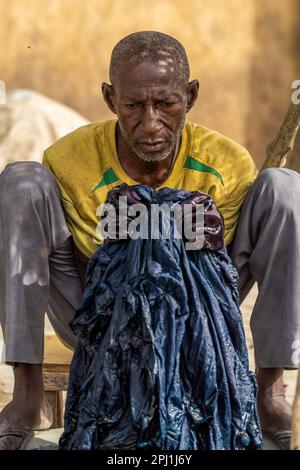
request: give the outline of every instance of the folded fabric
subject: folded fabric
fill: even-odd
[[[208,195],[164,188],[158,192],[147,186],[122,187],[111,191],[108,198],[117,208],[120,194],[130,194],[130,205],[138,201],[146,206],[149,217],[151,203],[182,204],[189,203],[204,204],[204,233],[206,240],[202,250],[186,250],[184,239],[162,237],[162,231],[157,239],[130,239],[104,243],[90,261],[87,273],[87,282],[81,306],[70,326],[80,340],[71,365],[65,415],[65,429],[60,441],[60,449],[155,449],[172,450],[255,449],[263,446],[256,408],[257,385],[254,374],[249,369],[247,351],[241,314],[238,306],[237,273],[225,251],[222,235],[222,219]]]

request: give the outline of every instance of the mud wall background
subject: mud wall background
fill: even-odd
[[[119,0],[0,0],[0,80],[4,80],[8,89],[23,88],[33,89],[70,106],[90,120],[98,120],[111,116],[102,100],[100,93],[101,81],[108,81],[108,67],[111,50],[119,39],[134,31],[148,29],[158,30],[175,36],[183,43],[190,59],[191,69],[191,78],[199,78],[201,86],[199,101],[190,114],[189,119],[216,129],[243,144],[249,149],[258,165],[264,160],[266,146],[273,138],[289,106],[292,92],[291,83],[300,77],[300,0],[192,0]],[[300,171],[300,136],[298,136],[292,160],[292,166]]]

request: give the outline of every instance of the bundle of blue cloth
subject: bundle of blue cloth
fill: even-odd
[[[124,185],[112,192],[108,198],[117,206],[119,195],[128,193],[131,203],[137,201],[145,205],[149,214],[151,204],[183,204],[194,199],[205,206],[205,242],[202,249],[186,250],[184,239],[164,238],[161,233],[157,239],[129,239],[103,243],[89,262],[82,303],[70,325],[79,340],[71,366],[65,413],[65,428],[59,444],[60,449],[156,449],[169,450],[258,449],[263,445],[256,409],[257,386],[255,376],[249,369],[247,349],[238,299],[238,275],[220,239],[221,217],[208,196],[184,191],[165,188],[159,191],[147,186],[136,186],[129,188]]]

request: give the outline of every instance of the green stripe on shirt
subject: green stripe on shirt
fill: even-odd
[[[118,181],[118,178],[115,173],[112,167],[109,168],[109,169],[104,172],[102,180],[100,181],[92,191],[96,191],[97,190],[104,186],[115,182]]]
[[[218,171],[213,168],[202,163],[195,159],[190,156],[188,156],[185,162],[185,163],[184,167],[190,169],[203,172],[207,172],[212,174],[216,176],[219,180],[221,183],[223,187],[224,185],[223,180],[221,175]]]

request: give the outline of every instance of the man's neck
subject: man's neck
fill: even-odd
[[[117,124],[116,133],[116,139],[118,158],[123,169],[129,177],[141,184],[157,187],[161,186],[168,177],[172,170],[175,161],[177,157],[180,146],[180,142],[169,156],[162,161],[154,162],[147,162],[138,157],[128,146],[120,131],[119,127]]]

